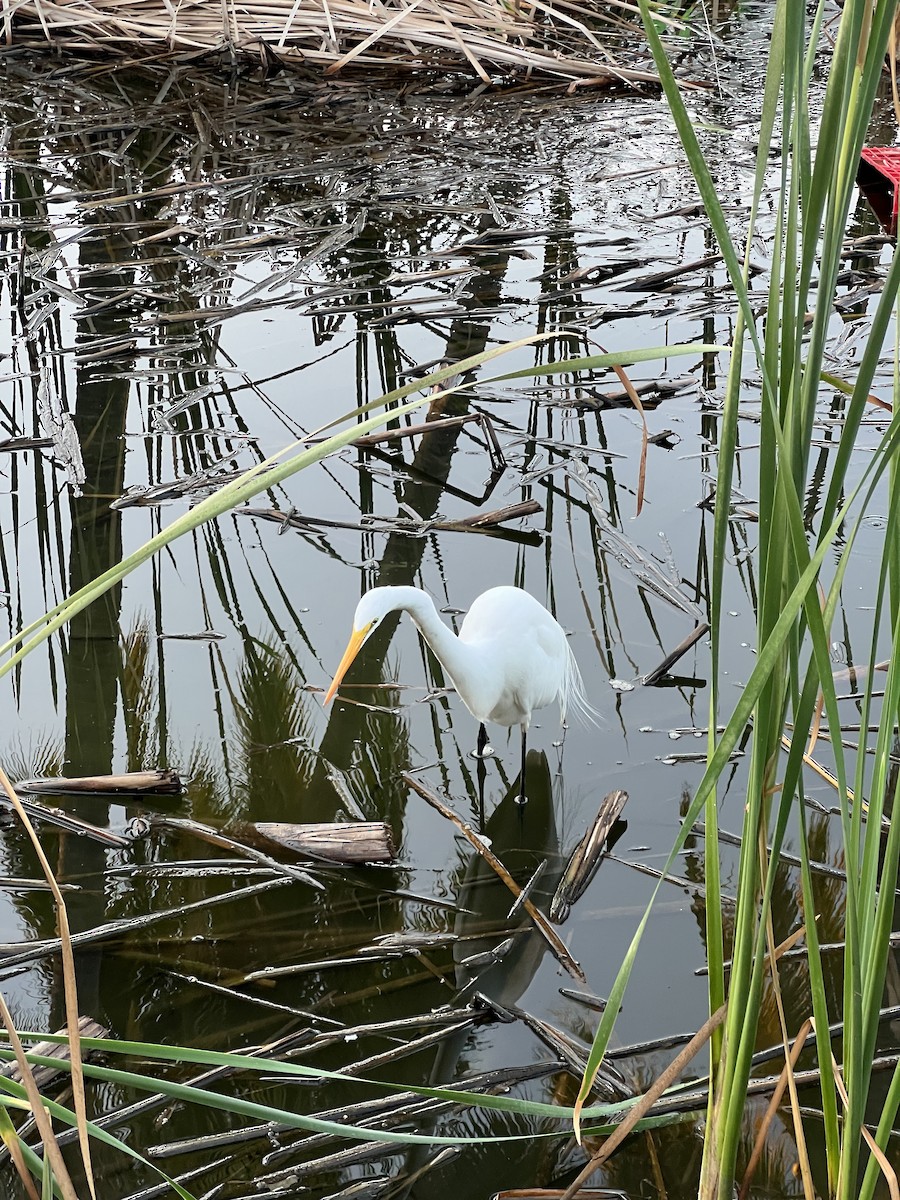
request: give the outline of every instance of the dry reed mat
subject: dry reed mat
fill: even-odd
[[[655,73],[618,67],[600,39],[606,35],[621,44],[643,45],[643,38],[623,0],[612,0],[596,8],[568,0],[511,0],[261,0],[111,0],[0,0],[0,43],[7,46],[48,44],[71,53],[154,54],[164,51],[226,53],[260,58],[265,67],[277,61],[315,66],[330,75],[352,64],[363,69],[424,70],[474,73],[485,85],[508,81],[510,77],[563,77],[584,86],[638,85],[656,80]]]

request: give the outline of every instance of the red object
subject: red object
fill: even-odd
[[[892,234],[897,231],[898,217],[900,210],[900,147],[864,147],[861,152],[861,159],[857,174],[857,182],[881,222]]]

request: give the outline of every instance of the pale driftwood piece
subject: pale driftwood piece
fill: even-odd
[[[394,862],[396,855],[392,830],[385,822],[306,823],[256,822],[251,828],[267,840],[301,855],[334,862],[349,864]]]
[[[70,1048],[68,1044],[45,1041],[40,1041],[27,1048],[28,1052],[38,1055],[68,1061],[70,1056]],[[39,1089],[43,1090],[59,1078],[68,1077],[64,1069],[42,1065],[32,1065],[32,1074]],[[109,1037],[109,1030],[89,1017],[81,1016],[78,1020],[78,1032],[80,1037],[103,1039]],[[18,1065],[13,1061],[0,1068],[0,1073],[10,1079],[21,1082]],[[96,1059],[99,1053],[96,1049],[87,1052],[86,1057]],[[65,1027],[57,1032],[64,1037],[67,1032]]]
[[[17,782],[15,788],[17,793],[46,794],[86,793],[99,794],[139,794],[180,795],[183,791],[183,784],[178,773],[170,769],[127,773],[119,775],[107,775],[69,778],[63,777],[31,779]]]
[[[263,853],[214,829],[192,820],[154,816],[151,820],[151,828],[156,829],[167,829],[192,835],[211,844],[249,858],[269,868],[278,875],[285,876],[306,884],[318,890],[324,890],[324,885],[304,870],[278,861]]]
[[[604,846],[611,829],[627,802],[628,794],[618,789],[610,792],[602,800],[594,821],[572,853],[558,885],[550,909],[550,919],[561,925],[568,917],[571,907],[581,896],[592,880],[602,860]]]
[[[835,683],[842,682],[851,682],[856,689],[867,679],[870,671],[886,672],[890,666],[890,658],[870,666],[866,664],[850,664],[846,667],[833,672],[832,677]]]

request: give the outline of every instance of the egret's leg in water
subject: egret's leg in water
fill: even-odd
[[[485,748],[488,743],[488,736],[484,722],[480,723],[477,739],[477,745],[476,754],[478,758],[483,758]]]
[[[485,750],[488,743],[488,735],[484,723],[480,723],[477,739],[476,760],[477,764],[476,771],[478,788],[480,829],[484,829],[484,792],[486,779]]]
[[[524,805],[526,801],[525,785],[526,775],[527,729],[525,725],[522,726],[521,749],[521,761],[520,790],[518,800],[519,804]]]

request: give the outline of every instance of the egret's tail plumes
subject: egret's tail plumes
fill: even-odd
[[[560,697],[560,717],[563,722],[569,717],[574,716],[581,724],[598,726],[602,720],[601,714],[589,703],[578,666],[571,648],[566,644],[567,651],[564,682]]]

